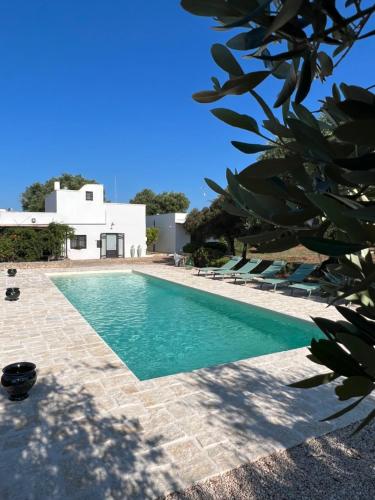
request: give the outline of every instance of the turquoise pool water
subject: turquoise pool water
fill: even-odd
[[[313,336],[319,336],[319,331],[314,325],[294,318],[258,308],[155,278],[137,274],[105,273],[54,277],[53,281],[56,285],[105,341],[119,356],[140,380],[173,374],[308,345]]]

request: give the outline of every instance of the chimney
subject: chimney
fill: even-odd
[[[60,190],[60,183],[59,181],[55,181],[54,184],[54,190],[56,191]]]

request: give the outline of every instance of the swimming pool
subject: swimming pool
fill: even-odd
[[[112,349],[126,364],[140,380],[144,380],[177,373],[305,346],[309,343],[312,337],[320,337],[320,330],[313,324],[295,318],[252,306],[152,277],[134,273],[108,273],[102,274],[80,274],[52,277],[54,283]]]

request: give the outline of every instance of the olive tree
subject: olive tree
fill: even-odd
[[[182,0],[182,6],[191,13],[214,18],[217,30],[243,29],[224,45],[216,44],[212,46],[212,58],[227,75],[222,84],[216,76],[212,78],[213,88],[195,93],[192,98],[201,103],[213,103],[229,95],[249,95],[263,110],[266,119],[260,124],[252,116],[221,107],[210,110],[218,119],[233,127],[241,129],[258,138],[257,142],[232,141],[232,145],[246,155],[275,152],[238,171],[227,170],[227,185],[222,187],[212,180],[206,179],[209,186],[226,199],[226,207],[244,217],[255,216],[272,225],[273,230],[243,237],[244,242],[257,243],[259,251],[268,252],[283,251],[301,243],[312,250],[338,259],[338,263],[328,266],[327,279],[322,285],[331,298],[332,305],[345,298],[357,305],[356,309],[335,305],[345,321],[331,321],[325,318],[313,318],[327,338],[311,341],[309,360],[329,368],[328,372],[293,385],[305,389],[337,380],[335,391],[340,400],[355,399],[348,406],[326,419],[339,417],[361,403],[375,389],[375,267],[369,249],[375,242],[375,97],[370,87],[364,88],[344,83],[333,84],[331,93],[313,113],[302,104],[313,85],[327,80],[355,44],[375,34],[374,30],[366,31],[366,26],[375,9],[375,5],[364,7],[362,0],[349,0],[344,3],[333,0]],[[271,77],[279,90],[272,103],[267,103],[256,88]],[[253,65],[260,60],[264,67],[253,71],[243,70],[243,64]],[[241,65],[230,49],[245,54]],[[375,408],[361,424],[358,429],[375,417]]]

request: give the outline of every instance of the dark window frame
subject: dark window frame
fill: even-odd
[[[87,248],[87,236],[85,235],[74,235],[70,240],[70,248],[78,250],[85,249]]]
[[[93,201],[94,197],[93,199],[93,191],[87,191],[85,192],[86,194],[86,201]]]

